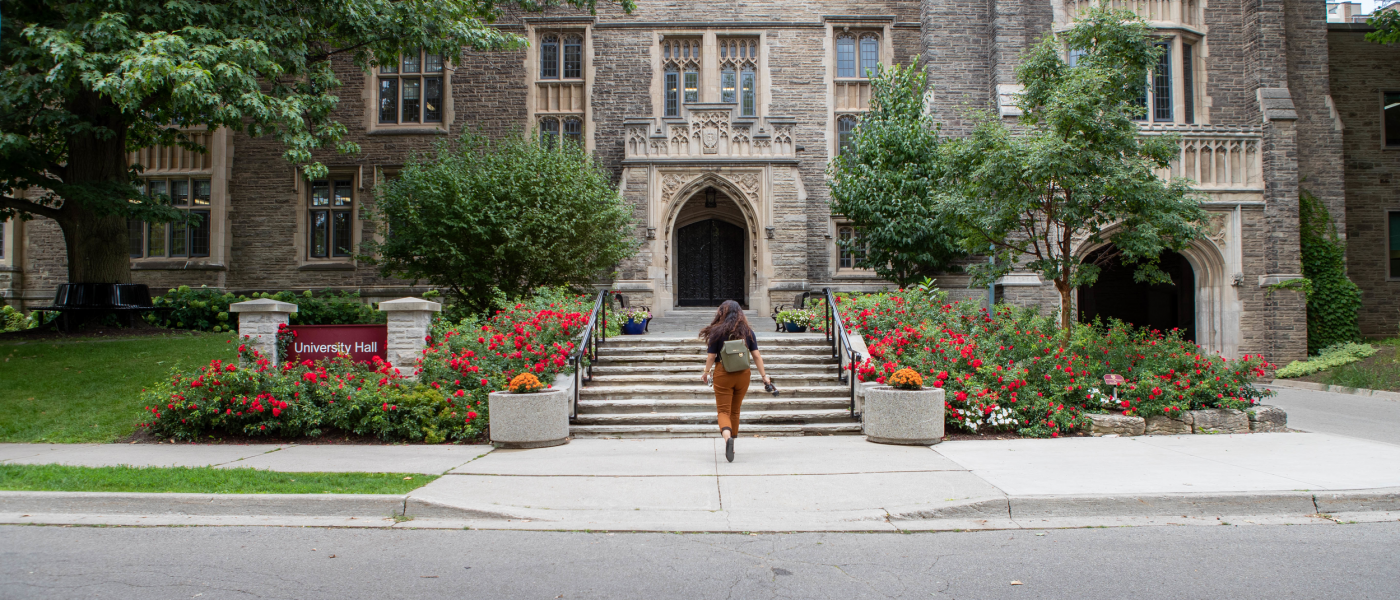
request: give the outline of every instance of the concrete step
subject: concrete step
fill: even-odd
[[[663,344],[640,346],[616,346],[604,345],[598,349],[598,357],[623,357],[658,353],[684,355],[698,355],[703,356],[707,350],[706,346],[697,343],[688,345],[668,344]],[[830,346],[821,345],[809,346],[793,346],[785,345],[773,347],[772,351],[786,355],[832,355]],[[760,342],[758,350],[763,351],[765,347]]]
[[[708,412],[670,413],[579,414],[575,423],[579,425],[634,425],[717,424],[717,415],[711,408]],[[741,413],[741,423],[799,424],[816,423],[832,423],[852,420],[848,410],[843,409],[829,409],[827,410],[765,410],[745,411]]]
[[[594,378],[588,382],[584,389],[593,386],[608,386],[617,387],[631,385],[643,385],[690,386],[700,383],[701,368],[697,367],[680,372],[643,374],[611,375],[600,375],[595,371]],[[773,383],[780,388],[834,385],[839,383],[837,370],[833,367],[830,372],[802,373],[769,371]],[[761,389],[761,377],[754,368],[751,375],[751,393],[756,385]]]
[[[622,366],[637,366],[663,364],[693,364],[703,365],[705,361],[704,355],[690,354],[679,354],[675,355],[648,353],[637,353],[633,355],[600,356],[595,365]],[[837,359],[833,358],[828,354],[822,355],[789,355],[785,354],[769,355],[765,353],[763,357],[765,365],[794,364],[837,364]]]
[[[687,318],[706,319],[707,323],[715,317],[718,307],[679,307],[667,311],[661,316],[664,318]],[[758,316],[758,311],[750,309],[743,311],[746,316],[751,318]]]
[[[713,419],[715,409],[714,399],[675,399],[579,400],[578,415],[656,414],[661,415],[680,413],[710,413]],[[743,411],[804,411],[845,410],[849,413],[850,397],[812,398],[775,398],[765,393],[747,395],[742,405]]]
[[[585,386],[579,390],[579,399],[609,399],[613,400],[634,399],[713,399],[713,389],[696,381],[691,385],[635,385]],[[840,385],[827,385],[823,386],[779,386],[781,397],[794,398],[813,398],[849,396],[849,387]],[[762,387],[750,386],[748,394],[752,395],[764,393]]]
[[[599,347],[628,346],[642,346],[656,344],[666,344],[679,345],[690,344],[703,345],[703,341],[694,335],[654,334],[645,334],[641,335],[627,335],[610,337]],[[824,345],[830,348],[830,344],[822,334],[776,334],[756,331],[760,347],[769,346],[808,345]]]
[[[595,363],[591,371],[595,378],[606,376],[610,377],[631,375],[646,376],[662,374],[675,374],[687,377],[697,377],[705,362],[697,361],[686,364],[662,362],[637,366],[621,366],[611,361]],[[765,368],[773,378],[818,375],[835,379],[840,372],[839,367],[834,360],[828,363],[810,363],[770,364],[765,360]],[[757,369],[753,369],[753,379],[760,379]]]
[[[637,438],[660,437],[720,437],[716,424],[701,425],[687,424],[666,424],[664,425],[578,425],[571,428],[571,435],[575,438]],[[857,435],[861,433],[860,424],[855,421],[840,423],[782,424],[759,424],[747,425],[742,428],[740,438],[758,436],[849,435]]]

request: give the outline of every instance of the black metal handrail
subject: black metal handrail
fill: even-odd
[[[826,336],[832,347],[833,357],[840,359],[847,359],[847,363],[850,367],[849,377],[843,367],[840,371],[840,382],[850,384],[850,402],[849,406],[850,414],[853,418],[860,416],[856,409],[856,388],[857,380],[856,369],[863,359],[862,355],[854,350],[851,345],[848,331],[839,313],[835,308],[836,300],[834,292],[829,288],[822,288],[825,299]]]
[[[611,303],[609,296],[612,290],[601,290],[598,295],[588,321],[580,337],[580,341],[570,358],[574,377],[570,402],[570,420],[576,420],[578,415],[578,405],[581,387],[584,382],[592,380],[592,366],[597,357],[597,346],[606,341],[607,323],[607,309]],[[587,377],[583,375],[583,360],[587,358]],[[598,323],[601,315],[601,328],[595,337],[595,327]]]

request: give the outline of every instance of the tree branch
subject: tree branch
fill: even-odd
[[[63,215],[61,209],[59,209],[43,206],[27,200],[0,195],[0,208],[9,209],[30,213],[58,221]]]

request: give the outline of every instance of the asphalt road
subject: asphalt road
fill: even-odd
[[[1400,401],[1345,394],[1282,388],[1275,388],[1279,395],[1264,402],[1284,408],[1288,415],[1288,427],[1295,429],[1349,436],[1400,445]]]
[[[0,598],[286,598],[309,599],[458,598],[483,599],[840,598],[1107,598],[1394,598],[1400,575],[1400,523],[1338,525],[1179,527],[897,534],[644,534],[283,528],[117,528],[0,526]]]

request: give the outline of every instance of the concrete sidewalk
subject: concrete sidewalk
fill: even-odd
[[[259,496],[0,492],[0,522],[68,522],[128,524],[267,522],[318,525],[396,526],[388,512],[416,519],[397,526],[652,531],[881,531],[1217,522],[1216,518],[1250,517],[1256,522],[1325,522],[1320,512],[1339,519],[1400,520],[1400,446],[1327,434],[1273,433],[1241,435],[946,442],[930,448],[875,445],[856,437],[741,438],[735,463],[725,462],[718,438],[579,440],[555,448],[492,451],[483,446],[362,446],[0,445],[0,463],[28,463],[250,466],[282,471],[359,471],[445,474],[432,483],[401,497]]]

